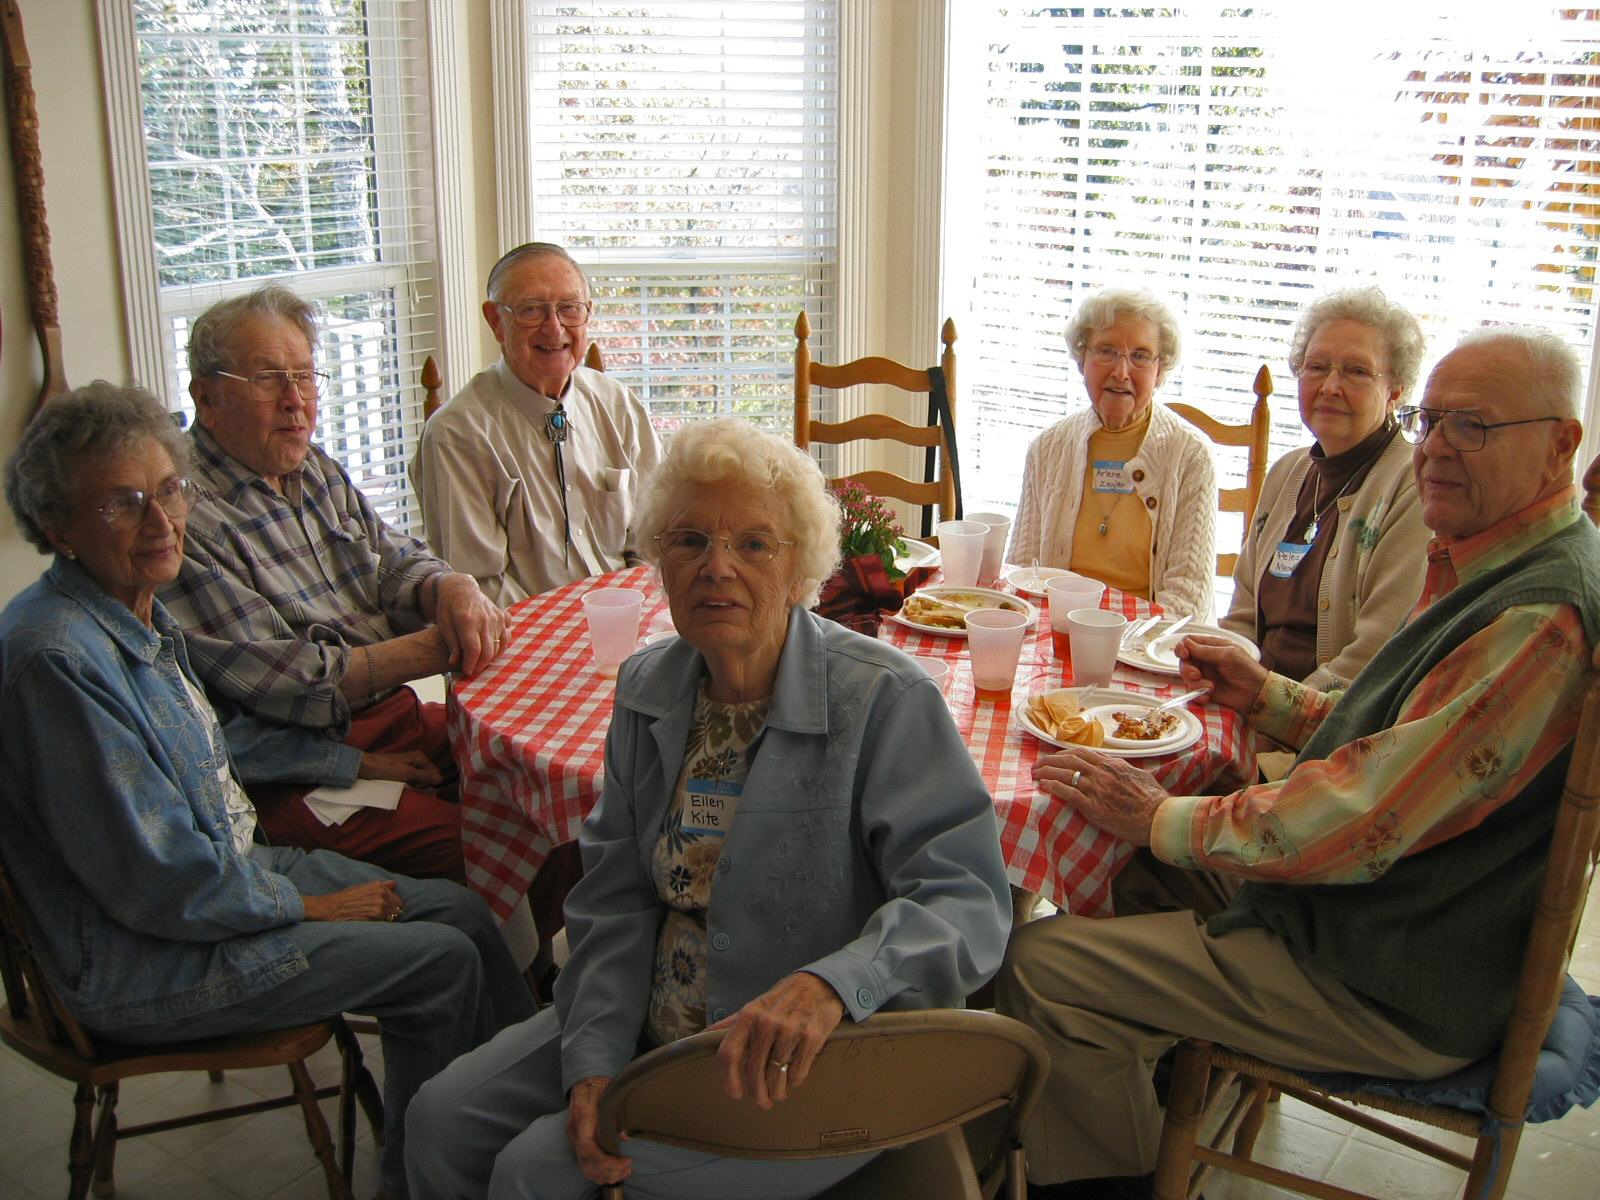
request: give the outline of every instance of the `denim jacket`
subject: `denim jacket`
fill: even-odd
[[[1012,912],[992,800],[935,684],[901,652],[796,607],[792,611],[764,730],[757,741],[738,810],[721,851],[708,914],[707,1016],[711,1023],[726,1017],[794,971],[803,970],[827,981],[856,1021],[879,1009],[955,1006],[999,969]],[[646,648],[623,664],[607,745],[604,791],[580,834],[585,873],[565,905],[572,953],[556,984],[566,1088],[590,1076],[611,1076],[634,1056],[649,998],[660,909],[649,863],[683,759],[704,659],[681,638]]]
[[[302,900],[293,885],[232,849],[214,744],[178,673],[192,675],[180,628],[157,600],[151,630],[75,563],[60,557],[0,614],[0,850],[30,910],[41,961],[70,1010],[89,1027],[104,1031],[178,1020],[256,995],[308,969],[306,959],[280,929],[303,918]]]

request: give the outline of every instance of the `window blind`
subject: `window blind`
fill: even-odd
[[[1309,17],[1302,6],[1120,8],[1002,5],[952,43],[965,93],[952,106],[953,139],[947,179],[952,291],[971,305],[963,324],[963,459],[971,506],[1015,506],[1026,445],[1046,426],[1087,402],[1062,334],[1076,302],[1114,282],[1148,286],[1169,299],[1185,331],[1182,361],[1159,398],[1188,401],[1226,421],[1247,420],[1255,371],[1265,361],[1275,374],[1273,456],[1312,440],[1300,424],[1287,340],[1302,305],[1324,291],[1374,282],[1419,316],[1430,343],[1425,369],[1467,329],[1488,321],[1544,325],[1568,337],[1586,363],[1594,331],[1600,33],[1593,10],[1497,6],[1491,10],[1447,0],[1384,7],[1380,19]],[[1239,482],[1244,452],[1218,451],[1220,474]]]
[[[189,408],[184,350],[191,321],[215,301],[279,281],[322,309],[323,335],[317,358],[333,379],[319,401],[317,440],[345,467],[387,520],[403,529],[421,530],[404,468],[421,421],[420,364],[436,345],[432,186],[421,4],[409,0],[134,0],[134,26],[161,314],[176,397]]]
[[[833,346],[837,284],[838,0],[727,2],[723,0],[671,0],[646,6],[602,1],[581,5],[528,0],[533,225],[538,238],[561,243],[586,267],[597,303],[590,336],[601,345],[609,371],[634,388],[664,432],[686,421],[732,412],[785,435],[791,430],[793,323],[802,306],[809,310],[820,357]]]

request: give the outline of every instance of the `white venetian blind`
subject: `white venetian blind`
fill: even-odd
[[[670,0],[646,5],[600,1],[583,5],[529,0],[533,224],[538,238],[564,244],[590,273],[596,307],[590,335],[602,346],[608,370],[632,386],[665,432],[688,420],[731,413],[748,417],[778,433],[791,429],[793,319],[806,306],[820,357],[830,352],[836,323],[837,261],[838,0]]]
[[[320,400],[317,440],[342,463],[387,519],[405,529],[419,528],[404,471],[412,441],[420,425],[419,367],[436,343],[432,192],[421,4],[414,0],[134,0],[134,26],[161,319],[174,396],[189,406],[184,350],[191,321],[216,300],[272,282],[284,284],[324,310],[319,362],[334,378]]]
[[[963,456],[971,506],[1015,505],[1024,449],[1037,432],[1087,401],[1061,335],[1076,301],[1113,282],[1143,284],[1168,297],[1185,330],[1183,360],[1161,397],[1190,402],[1226,420],[1246,420],[1256,368],[1266,361],[1276,377],[1274,455],[1306,442],[1286,361],[1289,332],[1303,303],[1327,289],[1375,282],[1419,316],[1429,337],[1429,366],[1466,329],[1485,322],[1530,322],[1562,332],[1587,360],[1595,322],[1594,265],[1600,230],[1595,184],[1600,166],[1600,30],[1594,10],[1423,0],[1330,13],[1324,6],[1100,8],[1004,4],[953,44],[961,94],[948,172],[953,293],[971,302],[963,330]],[[1225,473],[1237,481],[1243,461],[1218,454]]]

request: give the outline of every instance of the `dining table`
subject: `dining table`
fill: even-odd
[[[448,699],[450,738],[460,772],[463,847],[468,882],[504,920],[520,902],[552,848],[575,837],[603,789],[605,740],[616,681],[595,671],[581,598],[596,587],[633,587],[644,592],[640,637],[671,636],[666,600],[653,567],[637,566],[529,597],[508,609],[507,646],[494,663],[474,676],[452,679]],[[1010,696],[979,695],[974,689],[964,641],[884,621],[878,636],[911,654],[947,660],[950,670],[942,686],[949,709],[994,800],[1003,856],[1012,885],[1076,914],[1109,915],[1111,879],[1134,847],[1087,823],[1072,807],[1035,787],[1030,771],[1041,755],[1053,749],[1019,727],[1015,711],[1033,693],[1070,684],[1065,664],[1055,659],[1043,605],[1025,641]],[[1233,789],[1254,776],[1254,760],[1243,720],[1229,708],[1195,702],[1189,707],[1203,725],[1200,740],[1178,753],[1135,761],[1171,792],[1186,793]],[[1177,690],[1177,680],[1118,665],[1112,686],[1163,697]],[[1134,619],[1158,610],[1139,597],[1108,589],[1101,604]]]

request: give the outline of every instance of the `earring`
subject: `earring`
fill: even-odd
[[[76,560],[77,556],[76,552],[72,549],[68,547],[62,547],[62,553],[70,560]]]

